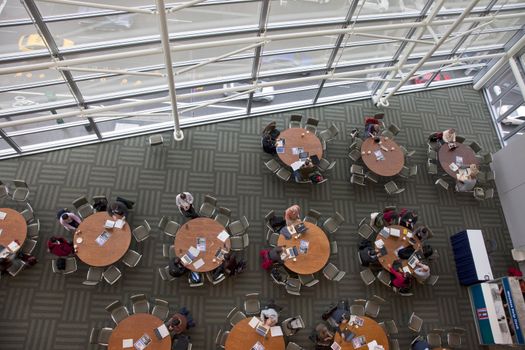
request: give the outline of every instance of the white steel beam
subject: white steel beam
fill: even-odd
[[[167,13],[172,13],[177,11],[191,6],[205,1],[207,0],[194,0],[189,2],[181,4],[177,6],[172,7],[166,10]]]
[[[509,60],[509,64],[513,73],[517,83],[521,91],[524,101],[525,99],[525,83],[522,76],[518,66],[514,58],[515,57],[510,57]]]
[[[164,61],[166,68],[167,79],[169,94],[174,122],[174,139],[181,142],[184,138],[184,134],[180,127],[179,114],[178,115],[175,83],[172,65],[171,52],[169,44],[169,36],[167,20],[164,0],[156,0],[157,9],[159,21],[159,25],[161,37],[161,42],[164,55]]]
[[[78,117],[80,114],[84,115],[99,114],[102,112],[112,111],[120,109],[139,107],[144,105],[165,103],[170,101],[170,96],[123,103],[96,108],[81,110],[71,111],[53,115],[49,115],[2,122],[0,122],[0,129],[34,123],[67,118]],[[243,86],[243,88],[250,89],[261,87],[288,85],[292,83],[298,83],[316,81],[323,79],[331,80],[334,79],[352,78],[361,75],[377,73],[389,72],[393,70],[397,71],[397,67],[382,67],[338,73],[329,73],[321,75],[310,76],[276,81],[260,82],[256,84]],[[231,92],[238,93],[239,87],[226,88],[203,91],[182,95],[178,97],[179,102],[194,97],[201,97]],[[461,62],[473,60],[499,58],[504,54],[489,54],[470,57],[463,57],[459,59]],[[445,60],[430,61],[423,64],[426,66],[439,66],[455,62],[455,60],[447,59]],[[405,65],[406,69],[415,65]]]
[[[209,101],[206,101],[206,103],[191,107],[181,107],[181,110],[183,110],[183,112],[186,112],[194,110],[208,106],[214,104],[227,101],[235,98],[239,96],[248,94],[252,92],[256,91],[257,88],[253,88],[248,90],[237,93],[233,95],[222,98]],[[253,86],[254,85],[249,85],[249,87]]]
[[[72,71],[88,72],[107,73],[123,75],[149,76],[162,77],[166,77],[166,75],[161,73],[147,72],[138,72],[126,70],[107,69],[99,68],[76,67],[71,67],[65,66],[67,67],[56,67],[57,70]]]
[[[366,33],[355,33],[354,36],[359,36],[377,38],[393,40],[398,41],[402,41],[411,42],[429,45],[433,45],[435,43],[434,42],[426,40],[422,40],[412,39],[404,37],[397,37],[393,36],[376,34]]]
[[[131,7],[112,5],[101,3],[86,2],[82,1],[72,0],[37,0],[35,1],[54,3],[69,5],[79,6],[83,6],[97,8],[112,10],[130,12],[145,14],[154,14],[154,12],[150,10],[143,9]]]
[[[326,36],[351,33],[353,31],[354,35],[361,33],[366,33],[372,31],[409,28],[414,27],[424,27],[426,22],[416,22],[414,23],[400,23],[352,28],[334,29],[315,31],[270,35],[265,35],[258,37],[251,37],[221,40],[214,40],[200,43],[184,44],[179,44],[171,47],[170,51],[181,51],[208,48],[230,45],[242,45],[260,43],[283,40],[304,38],[322,36]],[[67,66],[96,63],[101,61],[121,59],[162,53],[162,48],[152,48],[150,49],[132,50],[119,53],[107,54],[64,60],[56,63],[59,66]],[[47,69],[54,66],[54,62],[46,62],[33,64],[0,68],[0,75],[37,70]],[[525,17],[525,11],[511,14],[498,14],[496,20],[503,19],[520,18]],[[493,17],[474,17],[470,18],[464,18],[463,22],[482,22],[495,20]],[[441,20],[433,21],[433,25],[446,25],[454,22],[452,20]]]
[[[516,42],[507,52],[505,52],[504,56],[497,61],[473,86],[474,89],[478,90],[482,88],[494,75],[497,71],[505,65],[508,60],[519,52],[525,45],[525,36]]]
[[[424,57],[419,60],[418,62],[402,80],[391,90],[388,93],[385,97],[379,96],[378,104],[385,106],[388,106],[388,99],[400,89],[414,74],[421,67],[426,63],[445,41],[448,37],[458,26],[462,24],[464,20],[470,12],[480,0],[472,0],[468,6],[464,10],[461,15],[456,18],[454,22],[446,31],[436,44],[426,53]],[[477,16],[476,19],[480,19]]]

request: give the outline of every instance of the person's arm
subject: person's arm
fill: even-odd
[[[66,222],[65,222],[61,217],[60,222],[63,226],[64,227],[68,230],[70,231],[75,230],[77,229],[71,225],[70,224]]]
[[[193,205],[193,199],[194,201],[192,194],[188,192],[185,192],[186,196],[186,202],[191,205],[192,203]]]
[[[69,217],[70,217],[76,222],[80,224],[82,220],[81,221],[80,217],[75,214],[71,213],[69,213]]]
[[[180,207],[182,203],[181,202],[180,194],[176,196],[176,204],[179,208]]]
[[[390,271],[395,277],[395,278],[399,279],[403,279],[404,278],[404,274],[400,273],[399,271],[395,269],[391,266],[390,267]]]

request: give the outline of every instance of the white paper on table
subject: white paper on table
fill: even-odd
[[[454,163],[450,163],[449,166],[450,169],[455,172],[456,171],[460,168]]]
[[[341,346],[336,342],[335,342],[331,345],[331,349],[336,350],[340,350],[341,348]]]
[[[204,260],[202,258],[198,260],[193,263],[194,268],[197,269],[198,269],[205,264]]]
[[[157,328],[158,334],[163,338],[167,337],[170,334],[168,329],[165,324],[163,324]]]
[[[409,273],[411,272],[410,268],[408,266],[404,266],[403,269],[404,272]]]
[[[106,220],[105,224],[104,225],[105,228],[113,228],[115,225],[115,221],[110,220]]]
[[[399,229],[395,228],[390,227],[392,228],[390,228],[390,233],[391,235],[396,237],[400,237],[400,233],[401,233]]]
[[[223,242],[225,242],[230,236],[228,232],[224,230],[222,231],[218,234],[217,238]]]
[[[133,339],[123,339],[122,343],[122,347],[125,348],[129,348],[133,347]]]
[[[296,161],[289,166],[291,166],[293,171],[295,171],[301,168],[305,162],[303,160],[299,160],[297,161]]]
[[[3,231],[3,229],[0,229],[0,237]]]
[[[292,154],[297,155],[301,153],[302,149],[303,148],[293,147],[292,150]]]
[[[192,246],[191,246],[188,251],[192,256],[197,257],[199,255],[200,251],[196,248]]]
[[[256,317],[251,317],[253,318],[249,321],[249,325],[253,328],[255,328],[258,324],[261,321]]]
[[[376,241],[375,242],[375,246],[380,249],[381,248],[384,246],[384,241],[380,239]]]
[[[20,245],[14,241],[12,241],[12,242],[8,244],[8,249],[12,252],[17,252],[20,247]]]
[[[125,220],[119,219],[115,222],[114,227],[115,227],[119,229],[122,229],[123,228],[125,224]]]
[[[3,212],[0,211],[0,220],[4,220],[7,215],[7,213]]]
[[[282,328],[279,326],[274,326],[270,328],[271,334],[272,337],[283,336]]]
[[[369,350],[375,350],[375,348],[378,344],[377,345],[377,341],[374,340],[370,342],[367,345]]]

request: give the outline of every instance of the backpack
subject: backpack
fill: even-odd
[[[58,258],[56,261],[56,268],[59,270],[65,270],[66,266],[66,259],[64,258]]]

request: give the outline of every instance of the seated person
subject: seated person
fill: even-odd
[[[418,340],[414,342],[411,346],[411,350],[429,350],[431,349],[430,345],[426,340],[422,339],[418,339]]]
[[[73,244],[62,237],[58,237],[52,236],[47,242],[48,251],[52,254],[57,255],[55,256],[63,257],[71,255],[73,251]]]
[[[273,263],[283,263],[283,261],[281,258],[281,256],[284,251],[283,247],[279,246],[273,248],[269,251],[269,255],[268,255],[270,259]]]
[[[375,137],[380,136],[380,126],[377,124],[368,124],[365,128],[365,138],[371,137]]]
[[[268,136],[271,140],[275,142],[279,136],[280,135],[280,131],[276,128],[276,122],[274,121],[272,121],[264,128],[262,133],[263,137]]]
[[[276,141],[272,139],[269,135],[266,135],[262,137],[262,143],[263,151],[266,153],[273,155],[277,154],[276,147]]]
[[[350,315],[349,303],[345,300],[340,300],[337,305],[335,309],[331,312],[330,317],[331,318],[335,321],[335,323],[339,324],[349,319]]]
[[[192,194],[188,192],[182,192],[176,196],[176,204],[181,212],[185,217],[194,218],[200,217],[199,216],[196,212],[193,206],[193,199],[194,201]]]
[[[299,205],[292,205],[292,206],[286,209],[284,217],[286,222],[287,227],[288,226],[294,226],[300,223],[302,223],[302,221],[300,218],[300,209]]]
[[[129,211],[128,213],[128,208],[125,203],[124,203],[120,201],[115,201],[107,208],[107,212],[109,216],[110,216],[115,220],[119,219],[123,217],[128,217]]]
[[[363,266],[367,267],[371,264],[377,263],[378,262],[378,258],[380,255],[380,253],[376,252],[374,248],[371,243],[367,241],[368,243],[367,245],[363,244],[359,247],[359,251],[358,252],[362,265]]]
[[[425,244],[422,246],[422,250],[424,258],[429,258],[433,253],[433,249],[429,244]]]
[[[443,132],[440,140],[439,140],[441,144],[446,144],[444,143],[450,144],[454,144],[456,141],[456,132],[454,128],[451,128],[444,131]]]
[[[428,239],[429,233],[428,228],[425,226],[423,225],[418,227],[413,231],[413,235],[417,238],[422,241]]]
[[[278,319],[279,315],[275,308],[270,307],[274,305],[269,305],[264,309],[262,310],[260,316],[261,322],[265,325],[269,327],[275,326],[278,322]]]
[[[401,259],[406,260],[404,259],[409,259],[411,255],[415,252],[415,248],[411,245],[406,247],[405,247],[398,250],[397,252],[397,256]]]
[[[399,225],[403,226],[411,230],[412,230],[418,218],[417,213],[415,210],[411,210],[403,208],[401,211],[399,219]]]
[[[9,257],[4,257],[0,258],[0,274],[8,273],[7,272],[7,271],[12,265],[12,259],[9,259]]]
[[[479,172],[479,170],[475,164],[471,164],[466,170],[461,172],[457,174],[457,182],[455,188],[457,192],[467,192],[473,190],[477,182],[476,178]]]
[[[391,209],[385,209],[383,212],[382,217],[383,221],[386,225],[390,225],[396,223],[398,220],[399,216],[396,211],[395,211]]]
[[[180,277],[184,275],[188,270],[183,264],[180,258],[179,257],[175,257],[170,260],[169,264],[169,268],[168,272],[171,276],[176,277]]]
[[[300,167],[298,171],[301,178],[303,180],[309,179],[311,174],[316,170],[316,168],[312,161],[308,158],[304,161],[304,164]]]
[[[316,345],[327,346],[331,346],[334,340],[334,333],[330,332],[328,328],[325,324],[321,323],[317,325],[315,329],[316,333]]]
[[[187,350],[189,346],[190,342],[190,340],[188,336],[180,334],[179,335],[175,334],[172,338],[172,343],[171,350]]]
[[[189,277],[192,283],[199,283],[203,282],[202,277],[202,275],[198,272],[191,271]]]
[[[182,319],[184,316],[180,314],[174,314],[167,322],[167,327],[169,331],[174,333],[175,334],[179,334],[185,331],[187,327],[183,327],[183,324],[185,320],[186,319]]]
[[[81,222],[81,221],[80,217],[79,217],[73,213],[72,213],[66,208],[65,208],[58,210],[57,217],[60,223],[63,227],[69,231],[75,231],[78,227]]]
[[[426,280],[430,277],[430,270],[429,266],[424,264],[421,262],[417,262],[415,267],[414,270],[414,275],[418,280],[422,282]]]
[[[392,285],[397,288],[404,291],[408,291],[410,289],[411,283],[410,275],[409,274],[402,271],[401,264],[396,264],[399,265],[397,268],[392,267],[392,265],[388,263],[389,272],[391,273],[391,277]]]

